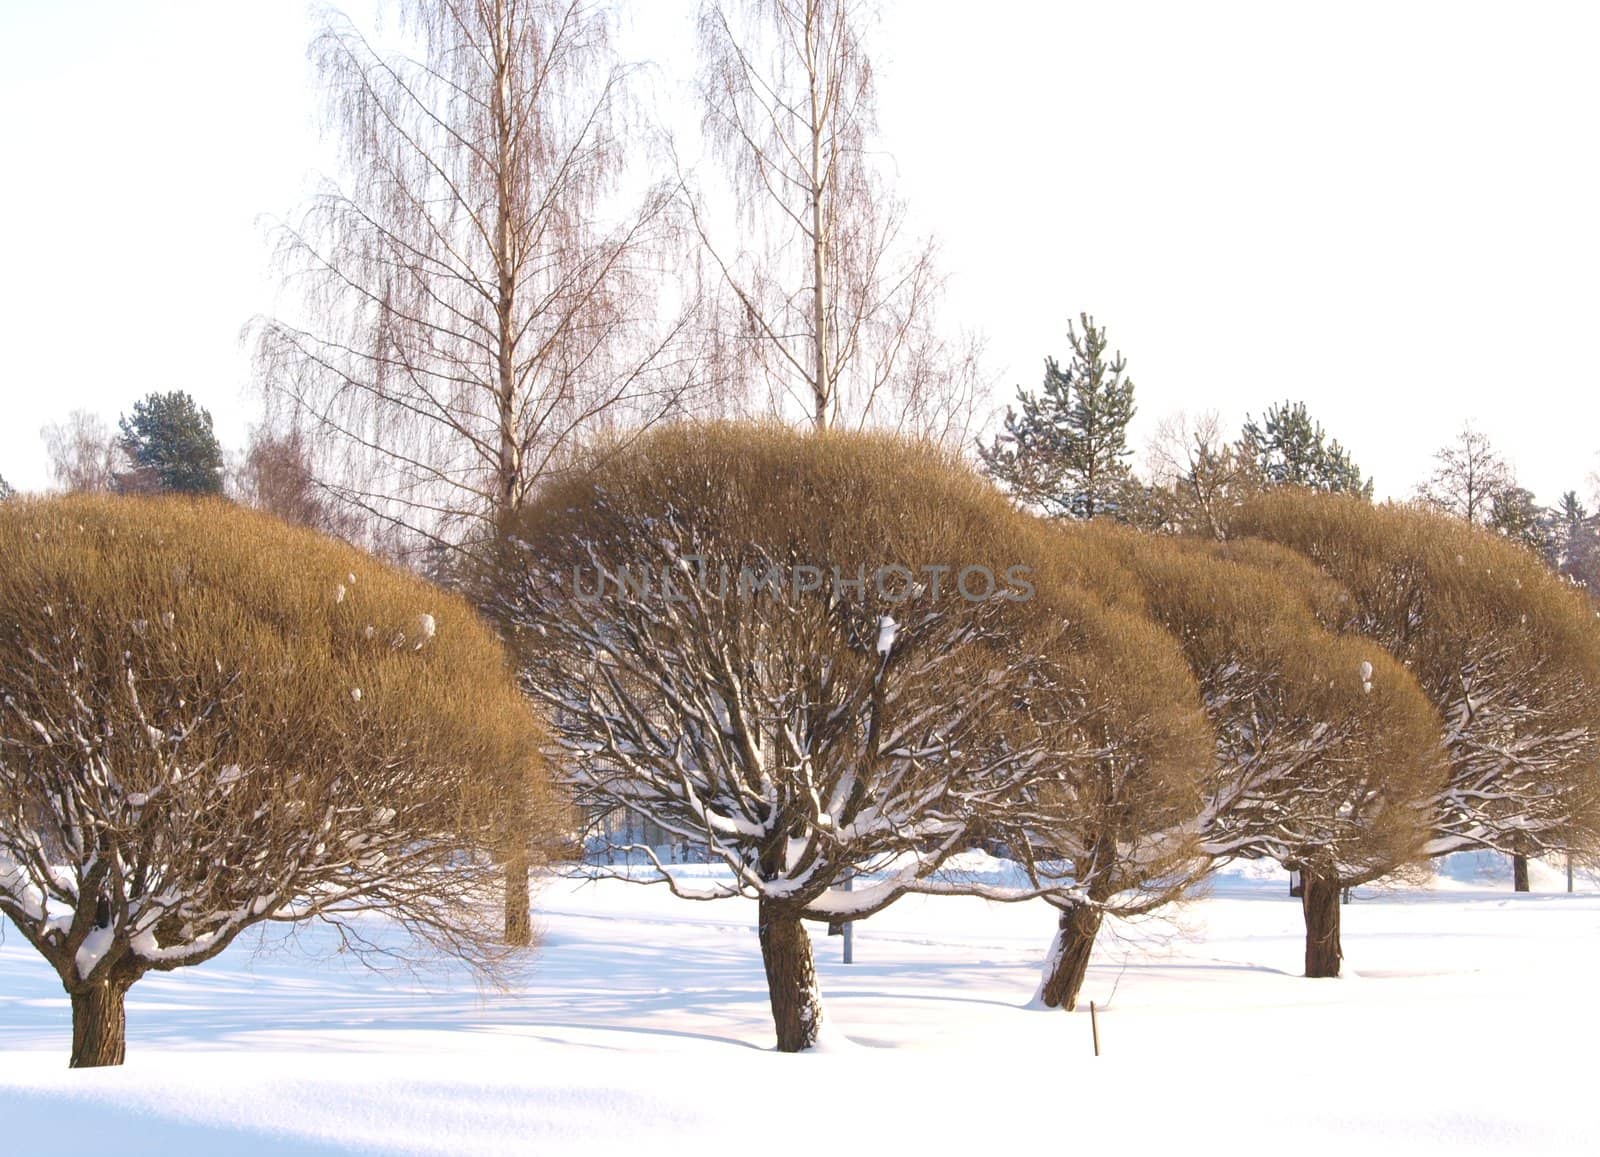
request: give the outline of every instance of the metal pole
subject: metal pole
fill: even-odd
[[[853,921],[846,921],[843,925],[842,937],[843,964],[853,964]],[[846,875],[842,885],[843,891],[853,891],[853,873]]]

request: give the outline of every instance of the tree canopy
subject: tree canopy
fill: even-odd
[[[183,391],[153,392],[135,403],[131,414],[120,418],[120,446],[131,464],[131,471],[116,476],[116,489],[134,493],[170,493],[211,496],[222,492],[224,462],[221,447],[213,431],[211,415]]]
[[[1263,486],[1287,485],[1325,492],[1348,493],[1371,499],[1373,480],[1364,477],[1346,449],[1335,439],[1330,439],[1319,422],[1311,417],[1304,401],[1287,401],[1269,406],[1260,422],[1247,417],[1238,444],[1238,453],[1252,465]]]
[[[1338,586],[1290,550],[1258,542],[1213,542],[1148,535],[1105,524],[1060,526],[1061,553],[1080,581],[1132,612],[1143,614],[1175,641],[1199,686],[1215,745],[1197,773],[1201,804],[1188,819],[1198,855],[1209,860],[1270,859],[1335,889],[1384,875],[1420,855],[1428,833],[1425,805],[1441,787],[1437,716],[1414,679],[1377,644],[1335,635],[1319,625],[1310,608],[1338,603]],[[1320,928],[1308,910],[1307,975],[1338,973],[1337,925]],[[1141,885],[1153,903],[1167,898]]]
[[[1484,846],[1514,854],[1591,847],[1600,831],[1600,697],[1600,635],[1593,612],[1579,593],[1548,570],[1536,556],[1494,533],[1439,514],[1395,505],[1375,506],[1347,497],[1287,492],[1257,496],[1236,517],[1233,531],[1288,545],[1333,577],[1348,597],[1320,607],[1319,615],[1332,629],[1372,639],[1410,669],[1442,718],[1449,779],[1431,804],[1432,854]]]
[[[756,897],[780,1048],[809,1048],[822,1022],[801,920],[867,917],[909,891],[974,890],[1001,900],[1080,888],[1074,881],[1042,877],[1030,888],[990,889],[937,876],[947,857],[1015,819],[1062,752],[1104,747],[1107,703],[1122,694],[1106,655],[1118,656],[1128,680],[1141,678],[1135,645],[1121,643],[1096,599],[1059,581],[1029,521],[986,483],[933,446],[835,431],[804,436],[775,426],[675,426],[606,456],[580,480],[554,488],[507,525],[508,556],[492,579],[497,616],[513,639],[531,692],[548,703],[566,753],[565,770],[582,800],[632,811],[708,851],[732,873],[727,882],[682,882],[662,869],[655,878],[690,898]],[[1021,704],[1058,690],[1050,728],[1028,725]],[[872,864],[888,873],[868,888],[845,890],[845,879]]]
[[[1084,519],[1122,514],[1133,482],[1128,464],[1127,428],[1134,415],[1134,382],[1126,376],[1126,362],[1120,353],[1110,357],[1106,332],[1087,313],[1080,315],[1081,330],[1069,324],[1068,338],[1074,354],[1064,370],[1054,357],[1046,357],[1044,381],[1038,394],[1018,389],[1018,410],[1007,409],[1004,432],[978,451],[989,472],[1019,500],[1057,516]]]
[[[341,544],[226,503],[78,496],[5,503],[0,515],[0,910],[53,967],[73,1000],[75,1066],[121,1062],[123,994],[146,972],[204,963],[256,923],[317,917],[340,924],[356,912],[384,912],[436,946],[487,964],[491,957],[479,899],[493,879],[486,857],[504,852],[510,833],[549,830],[537,726],[510,678],[501,647],[463,602]]]

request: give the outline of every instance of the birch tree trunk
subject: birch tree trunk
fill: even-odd
[[[726,164],[746,227],[739,231],[720,229],[696,206],[693,220],[704,250],[727,291],[720,325],[742,361],[740,378],[764,387],[772,414],[801,416],[813,429],[874,425],[964,442],[979,388],[977,345],[969,338],[946,337],[933,322],[943,287],[931,239],[909,237],[904,206],[892,193],[876,159],[876,94],[863,32],[872,23],[871,0],[707,0],[701,7],[701,88],[708,138]]]
[[[824,209],[824,197],[827,191],[824,184],[823,143],[827,128],[823,115],[818,87],[814,77],[809,87],[810,108],[812,253],[814,370],[813,385],[813,421],[818,430],[827,429],[832,404],[828,336],[828,230]],[[816,58],[816,38],[820,35],[814,9],[808,8],[806,15],[806,39],[808,60]]]

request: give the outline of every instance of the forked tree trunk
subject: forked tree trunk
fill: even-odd
[[[1530,891],[1528,862],[1528,856],[1521,854],[1514,854],[1512,858],[1514,891],[1525,893]]]
[[[530,868],[528,859],[524,856],[510,858],[505,865],[505,903],[504,942],[510,946],[526,946],[531,943],[532,927],[530,896]]]
[[[817,1044],[823,1015],[809,934],[800,918],[777,907],[770,901],[763,899],[758,902],[758,930],[779,1052],[801,1052]]]
[[[1340,937],[1341,908],[1340,901],[1341,885],[1338,879],[1309,869],[1304,871],[1302,905],[1306,930],[1305,947],[1305,976],[1313,978],[1334,978],[1340,975],[1342,952]]]
[[[80,992],[71,993],[73,1039],[69,1066],[73,1068],[122,1065],[125,1057],[126,1024],[125,1019],[125,997],[129,984],[119,981],[107,981]]]
[[[1088,905],[1075,905],[1060,911],[1057,933],[1046,961],[1037,1000],[1047,1007],[1073,1011],[1084,981],[1094,944],[1103,919],[1102,910]]]

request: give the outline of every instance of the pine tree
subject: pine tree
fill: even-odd
[[[5,480],[3,476],[0,476],[0,501],[6,501],[13,497],[15,492],[9,483]]]
[[[1329,440],[1322,426],[1310,416],[1305,403],[1286,401],[1280,405],[1270,405],[1260,424],[1247,416],[1237,447],[1238,455],[1253,467],[1264,486],[1291,485],[1318,491],[1351,493],[1370,500],[1374,485],[1370,478],[1365,479],[1347,451],[1337,440]]]
[[[120,418],[121,446],[133,466],[131,471],[117,476],[117,489],[122,492],[145,493],[221,494],[224,456],[213,430],[211,415],[183,391],[154,392],[134,404],[132,415]]]
[[[1106,332],[1086,313],[1080,315],[1081,331],[1068,323],[1073,359],[1064,370],[1053,357],[1046,357],[1045,376],[1039,394],[1018,389],[1019,412],[1008,408],[1004,432],[978,451],[989,473],[1021,500],[1061,517],[1088,519],[1104,516],[1124,518],[1130,478],[1126,430],[1135,412],[1133,381],[1126,376],[1126,362],[1120,352],[1108,359]]]

